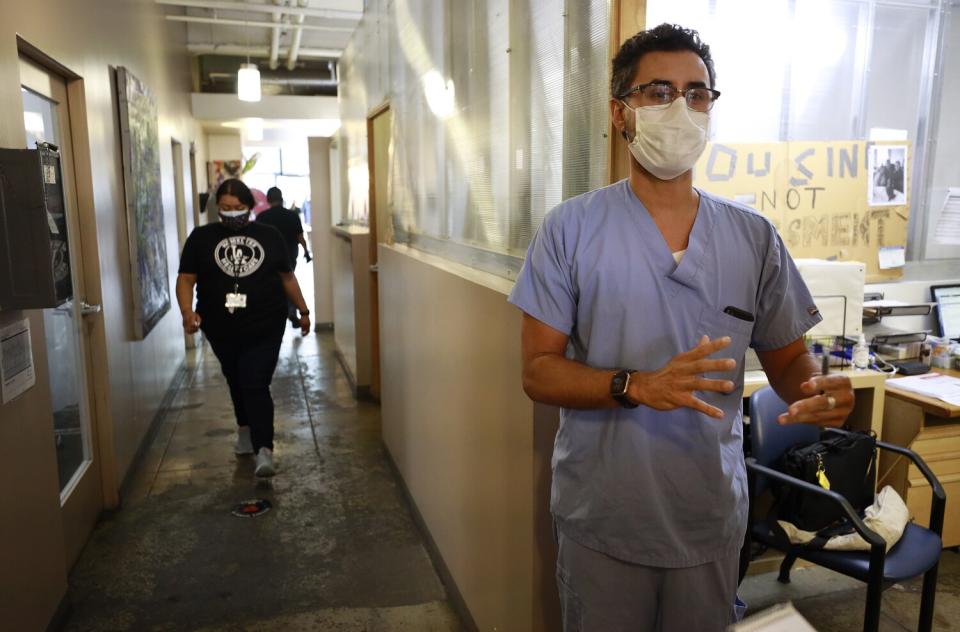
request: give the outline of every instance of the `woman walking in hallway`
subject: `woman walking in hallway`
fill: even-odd
[[[220,221],[195,228],[188,237],[181,256],[176,292],[185,331],[190,334],[202,329],[219,361],[229,387],[238,426],[238,439],[234,450],[237,455],[256,454],[255,475],[271,477],[275,472],[272,456],[274,409],[270,386],[277,363],[287,316],[287,299],[297,307],[302,336],[310,332],[309,312],[298,283],[290,267],[286,247],[279,232],[273,227],[249,221],[255,201],[250,189],[237,178],[222,183],[215,194]],[[197,292],[196,310],[193,306],[195,285]]]

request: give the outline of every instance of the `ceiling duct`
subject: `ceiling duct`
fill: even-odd
[[[295,16],[295,24],[287,63],[286,65],[288,70],[294,70],[295,68],[301,45],[305,17],[303,14]],[[298,7],[303,8],[307,8],[308,4],[308,0],[298,0]]]
[[[225,10],[245,12],[258,12],[272,14],[277,10],[277,6],[271,2],[243,2],[235,0],[155,0],[157,4],[164,5],[196,8],[212,10]],[[284,9],[285,13],[290,15],[312,17],[337,20],[337,19],[359,21],[363,16],[363,11],[354,11],[291,6]]]

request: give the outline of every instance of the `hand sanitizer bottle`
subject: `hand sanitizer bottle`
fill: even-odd
[[[869,355],[870,357],[869,347],[866,342],[865,335],[860,333],[858,341],[854,347],[852,356],[853,362],[855,368],[861,370],[867,369],[869,365]]]

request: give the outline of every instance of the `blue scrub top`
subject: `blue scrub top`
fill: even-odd
[[[774,226],[756,211],[702,191],[687,250],[678,264],[646,209],[625,180],[565,201],[547,215],[532,242],[509,301],[533,317],[570,337],[568,355],[577,361],[599,369],[625,368],[648,372],[662,368],[671,358],[696,346],[702,335],[732,337],[731,346],[715,355],[739,360],[735,370],[708,375],[735,381],[733,393],[697,393],[700,398],[725,411],[722,421],[687,408],[664,412],[641,406],[635,409],[563,410],[554,449],[551,512],[564,534],[590,548],[628,562],[661,567],[688,567],[716,560],[740,549],[746,525],[747,489],[742,443],[743,357],[748,345],[762,352],[787,346],[820,321],[819,312]],[[752,324],[722,312],[729,305],[756,315]]]

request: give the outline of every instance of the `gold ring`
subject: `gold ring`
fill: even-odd
[[[828,395],[826,396],[827,404],[827,410],[832,410],[836,408],[836,399],[832,396]]]

